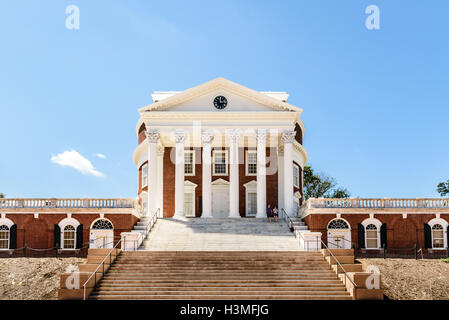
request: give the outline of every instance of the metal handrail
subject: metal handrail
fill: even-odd
[[[284,216],[284,221],[285,219],[287,223],[287,227],[290,229],[293,225],[293,222],[290,217],[284,209],[285,208],[281,208],[282,211]]]
[[[160,213],[160,208],[158,208],[152,215],[150,218],[150,220],[145,229],[145,238],[147,237],[152,228],[156,222],[158,217],[159,211]]]
[[[344,283],[346,287],[346,278],[349,278],[349,279],[356,289],[357,287],[357,286],[352,279],[348,277],[347,273],[343,266],[342,266],[338,260],[332,252],[323,241],[320,237],[316,237],[318,238],[316,239],[320,238],[320,240],[322,244],[327,250],[334,259],[336,262],[341,268],[345,276],[345,280]],[[337,269],[337,273],[338,275],[338,271]]]
[[[99,264],[95,270],[89,277],[83,285],[83,299],[86,300],[86,286],[90,279],[94,276],[95,276],[94,283],[94,288],[96,288],[96,274],[98,270],[102,265],[103,267],[103,277],[104,275],[104,263],[109,256],[110,262],[109,266],[111,267],[112,261],[112,257],[111,255],[114,250],[116,250],[117,246],[121,243],[121,238],[117,243],[105,257],[101,263]]]

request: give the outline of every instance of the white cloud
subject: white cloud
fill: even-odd
[[[102,159],[106,159],[106,156],[105,155],[101,153],[97,153],[96,155],[97,157]]]
[[[58,164],[62,166],[66,166],[71,167],[80,172],[87,175],[92,175],[98,177],[105,177],[105,175],[94,168],[93,164],[89,160],[85,158],[75,150],[67,151],[62,153],[55,156],[52,155],[51,160],[54,163]]]

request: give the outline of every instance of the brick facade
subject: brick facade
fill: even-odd
[[[377,214],[374,209],[374,218],[379,220],[382,224],[386,222],[387,230],[387,244],[389,248],[411,248],[416,244],[418,248],[425,248],[424,237],[424,225],[437,216],[430,213],[408,214],[404,219],[402,213],[381,213]],[[327,227],[329,222],[337,217],[335,214],[309,214],[304,220],[311,231],[321,232],[323,241],[327,243]],[[351,240],[357,248],[358,244],[358,224],[363,222],[366,219],[370,218],[369,214],[363,213],[358,213],[354,212],[349,214],[341,214],[341,218],[345,220],[350,224],[351,232]],[[447,214],[441,214],[440,218],[449,222],[449,213]]]

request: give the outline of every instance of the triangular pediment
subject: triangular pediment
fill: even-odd
[[[229,185],[229,182],[221,178],[219,178],[215,180],[211,183],[213,186],[225,185]]]
[[[259,92],[223,78],[218,78],[181,92],[167,94],[165,98],[162,93],[158,96],[162,99],[157,101],[138,110],[142,114],[148,112],[155,111],[202,112],[212,112],[210,111],[223,112],[262,111],[290,111],[302,113],[302,109],[289,104],[283,100],[283,96],[289,96],[286,94],[275,94],[268,92]],[[227,101],[226,107],[220,110],[215,107],[213,101],[216,96],[224,96]]]

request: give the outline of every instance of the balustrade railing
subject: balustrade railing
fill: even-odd
[[[347,199],[323,198],[311,198],[306,201],[300,209],[300,213],[309,208],[449,208],[449,198],[432,199],[420,198],[409,199],[403,198],[392,199],[388,198],[368,199],[357,198]]]
[[[5,208],[133,208],[137,207],[136,200],[128,198],[102,199],[87,198],[81,199],[74,198],[72,199],[55,199],[57,198],[43,199],[18,198],[14,199],[0,199],[0,209]]]

